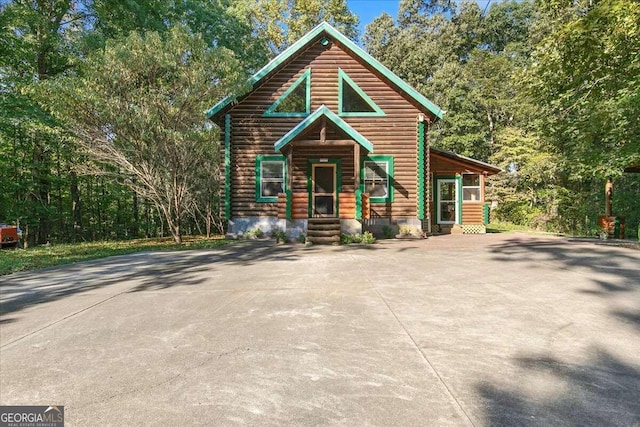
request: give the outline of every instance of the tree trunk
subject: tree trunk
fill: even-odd
[[[133,224],[129,228],[129,234],[133,237],[138,237],[139,223],[139,214],[138,197],[137,193],[133,190],[132,204]]]
[[[612,178],[608,178],[608,179],[605,185],[605,215],[607,216],[611,216],[613,211],[612,207],[613,205],[613,183]]]
[[[80,198],[78,187],[78,183],[77,176],[75,171],[70,171],[70,189],[72,205],[72,217],[73,229],[72,236],[73,242],[77,241],[82,229],[82,220]]]

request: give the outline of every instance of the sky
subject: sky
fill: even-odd
[[[400,0],[347,0],[347,2],[349,9],[358,15],[360,19],[360,31],[361,35],[364,33],[366,25],[373,21],[373,20],[384,12],[388,13],[395,19],[397,15]]]
[[[360,17],[360,35],[364,34],[366,26],[385,11],[395,19],[396,19],[398,11],[400,0],[347,0],[348,7]],[[477,3],[483,8],[492,0],[476,0]]]

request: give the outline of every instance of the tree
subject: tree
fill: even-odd
[[[66,168],[66,157],[58,155],[68,153],[63,147],[65,142],[61,135],[63,131],[52,117],[34,100],[31,89],[34,85],[63,73],[72,66],[72,43],[78,11],[69,0],[58,0],[43,2],[16,1],[1,4],[0,23],[0,74],[2,81],[0,88],[0,143],[3,149],[13,154],[4,161],[15,166],[17,162],[21,167],[15,169],[8,182],[2,182],[2,188],[12,188],[11,198],[0,210],[0,215],[8,219],[21,221],[28,244],[45,243],[54,235],[54,224],[59,218],[61,197],[57,197],[60,181],[57,176]],[[20,160],[15,159],[19,152]]]
[[[86,153],[94,160],[92,172],[116,178],[146,200],[152,202],[165,219],[176,242],[181,243],[181,226],[189,211],[193,209],[195,190],[199,178],[208,170],[210,180],[218,179],[210,161],[218,150],[216,129],[204,121],[203,110],[247,79],[239,62],[230,50],[221,47],[211,48],[198,36],[183,28],[174,28],[163,36],[153,31],[144,35],[133,33],[122,41],[107,42],[104,53],[92,55],[83,65],[79,74],[60,79],[48,87],[50,97],[55,94],[54,111],[78,140]]]
[[[189,0],[177,2],[166,0],[117,1],[113,0],[72,1],[64,0],[41,1],[0,0],[0,171],[0,185],[4,190],[0,195],[0,220],[20,223],[26,242],[31,245],[39,243],[136,237],[142,229],[147,236],[161,234],[165,227],[150,208],[149,202],[114,180],[82,173],[87,170],[88,157],[81,153],[60,122],[50,114],[51,99],[38,97],[38,86],[61,75],[74,75],[83,59],[103,50],[107,41],[124,37],[132,31],[143,33],[154,30],[164,35],[172,26],[182,25],[199,34],[210,48],[224,47],[233,50],[246,69],[254,70],[268,59],[266,44],[257,41],[248,6],[254,0]],[[190,214],[186,232],[193,231],[199,223]]]
[[[252,69],[263,65],[269,54],[263,43],[257,43],[251,18],[253,0],[186,0],[177,2],[169,0],[140,1],[95,0],[86,3],[86,7],[94,20],[93,31],[87,33],[87,44],[103,47],[106,40],[113,39],[128,35],[132,31],[144,32],[151,31],[162,33],[176,26],[185,26],[195,33],[199,33],[210,47],[224,47],[232,50],[247,68]]]
[[[348,37],[355,40],[358,36],[357,28],[359,21],[357,15],[350,11],[345,0],[256,0],[252,16],[259,36],[268,46],[274,56],[291,45],[310,30],[323,21],[327,21]]]
[[[625,167],[640,163],[640,52],[640,3],[626,0],[601,0],[562,8],[556,3],[545,6],[543,28],[550,31],[546,37],[541,37],[535,51],[532,66],[525,76],[528,80],[530,97],[541,107],[540,128],[549,138],[558,154],[564,157],[575,178],[619,176]]]

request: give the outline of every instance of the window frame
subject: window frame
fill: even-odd
[[[338,71],[338,115],[341,117],[379,117],[386,116],[385,112],[360,88],[358,84],[351,79],[346,72],[339,68]],[[344,95],[343,86],[346,82],[374,111],[366,112],[347,112],[343,111],[343,99]]]
[[[286,192],[287,174],[287,169],[286,158],[283,156],[273,156],[257,155],[255,162],[255,179],[256,183],[255,188],[255,198],[256,202],[266,203],[269,202],[278,202],[278,196],[262,196],[262,185],[263,181],[262,174],[262,164],[272,162],[272,163],[281,162],[283,170],[282,183],[283,193]],[[263,182],[279,182],[279,180],[267,179],[268,180]]]
[[[394,201],[394,187],[393,183],[394,169],[394,160],[393,156],[380,155],[362,156],[361,163],[361,169],[360,176],[361,180],[360,189],[364,194],[366,191],[366,163],[374,163],[378,164],[382,163],[386,163],[387,179],[387,195],[384,197],[370,197],[370,203],[389,203]]]
[[[461,177],[462,201],[464,203],[482,203],[482,179],[481,174],[477,173],[463,173]],[[478,189],[478,200],[465,199],[465,189]],[[464,179],[465,175],[470,175],[478,177],[478,185],[468,186],[470,185],[464,185]]]
[[[307,117],[311,112],[311,69],[307,68],[303,73],[290,87],[271,104],[263,114],[262,117]],[[306,98],[305,107],[305,112],[276,112],[275,109],[294,91],[300,86],[305,81]]]

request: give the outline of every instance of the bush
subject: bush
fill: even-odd
[[[355,243],[370,244],[374,243],[376,240],[371,232],[366,231],[362,234],[358,233],[352,234],[341,233],[340,238],[340,244],[351,244]]]
[[[249,239],[254,238],[260,238],[264,237],[264,233],[260,228],[256,227],[247,231],[244,236]]]
[[[407,225],[401,225],[399,228],[399,234],[405,236],[418,235],[418,233],[417,229],[411,226]]]
[[[354,243],[354,236],[350,234],[342,233],[340,235],[340,244],[350,244]]]
[[[273,237],[275,238],[277,242],[286,242],[287,238],[286,233],[282,230],[278,230],[273,233]]]
[[[389,239],[394,238],[395,234],[393,227],[385,225],[382,230],[383,230],[383,234],[385,238]]]
[[[375,243],[376,240],[374,236],[371,232],[365,231],[361,236],[361,243],[367,244],[371,244]]]

